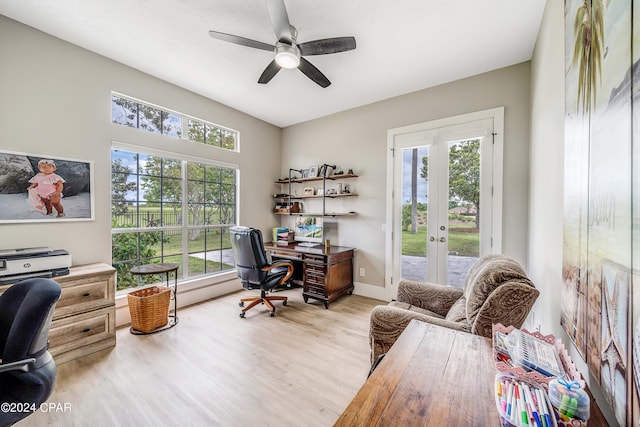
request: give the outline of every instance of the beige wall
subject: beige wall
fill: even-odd
[[[359,197],[344,201],[345,209],[358,211],[358,217],[336,219],[337,229],[331,231],[330,239],[341,244],[358,248],[356,259],[356,292],[367,293],[366,285],[384,287],[385,249],[385,235],[381,228],[385,222],[386,190],[387,129],[503,106],[505,110],[504,160],[503,251],[526,264],[527,255],[528,173],[529,134],[529,83],[530,63],[526,62],[517,65],[372,104],[283,129],[283,147],[282,174],[286,175],[287,167],[302,168],[313,164],[336,163],[344,168],[352,168],[360,177],[352,184]],[[365,268],[365,277],[358,276],[360,266]],[[373,289],[371,295],[380,295]]]
[[[613,426],[618,424],[602,397],[596,382],[589,378],[587,366],[560,325],[561,305],[560,297],[562,274],[564,147],[564,46],[564,3],[559,1],[548,1],[533,57],[531,69],[531,129],[529,227],[529,274],[541,293],[528,320],[530,329],[540,326],[542,332],[560,337],[567,348],[574,362],[589,384],[609,422]]]
[[[35,246],[46,246],[69,250],[75,265],[97,262],[111,263],[110,210],[110,151],[112,140],[175,152],[177,144],[190,144],[199,156],[240,165],[240,222],[268,230],[273,224],[273,217],[267,214],[272,208],[271,194],[273,190],[270,180],[280,172],[280,128],[276,127],[220,104],[60,40],[4,17],[0,15],[0,130],[0,149],[93,161],[95,174],[95,221],[81,222],[0,224],[0,248],[15,248]],[[241,153],[235,153],[146,132],[111,123],[111,109],[110,98],[112,90],[171,109],[238,130],[240,134]]]

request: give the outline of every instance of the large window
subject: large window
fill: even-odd
[[[112,93],[111,107],[113,123],[119,124],[173,137],[192,141],[234,151],[238,150],[238,132],[233,130],[159,107],[117,94]]]
[[[227,229],[236,224],[237,188],[237,169],[229,167],[183,160],[179,156],[169,157],[144,153],[112,149],[112,263],[118,272],[117,290],[127,289],[146,284],[144,280],[157,281],[157,277],[135,276],[129,272],[132,267],[142,264],[169,262],[181,264],[177,275],[182,279],[217,273],[235,268]]]

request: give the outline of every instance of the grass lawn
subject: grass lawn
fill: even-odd
[[[455,232],[448,232],[449,244],[449,252],[456,252],[461,256],[466,256],[479,257],[479,233]],[[417,234],[413,234],[409,231],[402,231],[402,255],[426,257],[426,241],[427,237],[426,230],[426,226],[419,226]],[[469,223],[468,228],[472,228],[473,224]]]

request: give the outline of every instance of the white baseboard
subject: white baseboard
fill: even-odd
[[[384,287],[376,286],[358,282],[354,282],[354,294],[367,297],[377,299],[386,302],[392,300],[388,295],[388,290]]]
[[[224,295],[242,290],[242,286],[235,273],[231,275],[216,276],[216,283],[211,283],[211,277],[207,280],[197,280],[179,285],[179,290],[177,298],[178,304],[178,316],[181,308]],[[131,323],[130,313],[128,307],[128,302],[126,293],[116,297],[116,327],[125,326]]]

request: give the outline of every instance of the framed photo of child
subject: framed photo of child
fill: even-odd
[[[36,222],[83,221],[94,220],[93,171],[93,162],[46,155],[0,151],[0,212],[0,223],[19,222]]]

